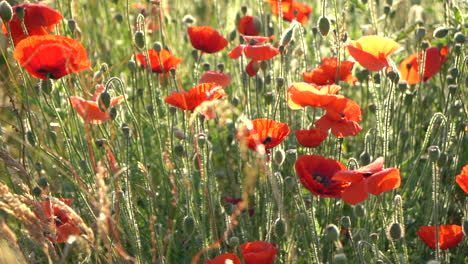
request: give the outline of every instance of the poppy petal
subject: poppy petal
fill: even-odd
[[[66,223],[61,225],[56,229],[57,239],[57,243],[62,243],[67,242],[68,238],[73,235],[79,235],[81,234],[81,230],[75,226],[70,223]]]
[[[443,250],[457,246],[461,242],[463,238],[463,234],[462,227],[458,225],[440,225],[439,228],[439,245],[441,250]],[[426,243],[429,247],[434,249],[436,248],[435,233],[435,226],[421,226],[417,232],[418,235],[424,243]]]
[[[204,261],[203,264],[241,264],[241,260],[234,254],[230,253],[225,253],[213,259]]]
[[[164,98],[165,102],[184,110],[193,110],[205,101],[215,100],[224,97],[225,93],[221,86],[215,83],[201,83],[186,92],[175,92]]]
[[[245,69],[248,75],[252,77],[253,76],[257,75],[258,72],[260,67],[258,61],[253,60],[247,64],[246,69]]]
[[[327,138],[328,134],[327,132],[319,129],[311,128],[313,129],[305,130],[297,130],[295,131],[295,135],[297,140],[302,146],[307,147],[313,148],[317,147]]]
[[[232,49],[228,54],[229,57],[233,59],[236,59],[240,57],[244,51],[244,50],[247,45],[241,44]]]
[[[244,35],[255,36],[259,35],[260,33],[259,32],[261,28],[261,21],[256,17],[247,15],[242,17],[239,21],[238,27],[237,27],[239,32]]]
[[[364,36],[355,41],[350,41],[348,45],[346,46],[351,56],[362,65],[362,66],[370,71],[378,71],[384,68],[389,66],[387,57],[392,53],[399,48],[399,44],[391,39],[385,37],[375,36]]]
[[[358,181],[360,182],[353,183],[348,187],[345,189],[341,195],[341,198],[346,202],[353,205],[357,204],[367,199],[368,195],[367,186],[366,181]]]
[[[229,85],[231,81],[231,76],[228,74],[222,72],[210,71],[206,71],[200,78],[198,82],[199,84],[202,83],[215,83],[218,85],[222,86],[223,88]]]
[[[462,169],[462,170],[460,174],[456,176],[456,182],[460,187],[460,188],[468,194],[468,165],[465,165]]]
[[[269,45],[265,46],[261,46],[255,45],[256,46],[247,45],[249,46],[245,47],[244,52],[245,56],[254,60],[268,60],[279,54],[279,50]]]
[[[318,107],[322,107],[329,104],[338,97],[334,95],[342,88],[338,85],[318,86],[313,84],[301,83],[293,83],[287,90],[287,98],[288,106],[292,109],[300,109],[306,106]]]
[[[388,168],[374,174],[366,179],[369,193],[375,195],[379,195],[380,193],[389,191],[400,187],[401,181],[400,171],[395,168]]]

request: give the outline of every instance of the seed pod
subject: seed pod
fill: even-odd
[[[265,104],[270,105],[271,105],[274,99],[274,94],[271,92],[267,92],[264,96],[265,100]]]
[[[36,145],[35,136],[33,132],[31,131],[27,131],[26,133],[26,137],[30,145],[34,146]]]
[[[204,71],[209,71],[211,66],[210,65],[209,63],[204,63],[203,66]]]
[[[225,71],[224,70],[225,66],[223,63],[219,63],[217,66],[218,70],[221,72]]]
[[[181,129],[177,127],[173,127],[173,133],[175,137],[181,140],[186,139],[186,137],[185,132]]]
[[[447,163],[448,159],[448,154],[445,152],[441,152],[440,155],[439,159],[437,161],[437,166],[440,168],[444,167]]]
[[[276,80],[277,86],[278,89],[282,88],[284,84],[284,78],[280,77],[279,76]]]
[[[330,28],[331,27],[330,22],[328,18],[324,16],[321,16],[318,21],[318,28],[322,36],[327,36],[329,32]]]
[[[37,187],[34,187],[32,191],[32,195],[38,197],[41,195],[42,191],[39,187],[35,186]]]
[[[437,38],[441,38],[445,37],[448,33],[448,29],[444,27],[440,27],[436,29],[435,29],[433,33],[433,37]]]
[[[53,88],[53,84],[52,80],[48,78],[47,80],[40,80],[40,87],[41,91],[48,95],[52,92]]]
[[[183,145],[177,145],[174,147],[174,151],[175,155],[180,156],[184,153],[184,150]]]
[[[37,182],[40,187],[42,188],[46,188],[48,185],[48,181],[46,177],[41,177],[37,180],[39,181]]]
[[[428,154],[431,161],[435,162],[439,159],[440,155],[440,150],[438,146],[431,146],[429,147],[428,148]]]
[[[136,69],[136,62],[133,60],[129,60],[127,63],[127,67],[129,68],[131,72],[134,72]]]
[[[117,108],[115,107],[111,107],[109,113],[110,118],[111,120],[115,120],[117,116]]]
[[[387,16],[388,16],[391,10],[391,7],[389,5],[385,5],[383,9],[383,13]]]
[[[234,248],[238,246],[239,244],[239,238],[235,236],[234,236],[230,238],[229,241],[229,245]]]
[[[121,127],[122,134],[126,137],[128,138],[130,135],[130,127],[127,125],[129,124],[123,123]]]
[[[340,232],[337,226],[333,224],[329,224],[325,229],[325,233],[327,240],[332,241],[334,241],[338,240]]]
[[[399,82],[397,88],[400,92],[405,92],[407,90],[408,86],[407,82],[404,80],[400,81]]]
[[[5,1],[0,2],[0,18],[1,18],[3,22],[9,22],[12,20],[13,14],[13,10],[9,2]]]
[[[343,253],[337,253],[339,254],[335,254],[333,258],[333,263],[336,264],[344,264],[348,263],[348,261],[346,255]]]
[[[76,26],[76,21],[72,19],[69,19],[68,22],[68,27],[71,32],[75,32],[77,25]]]
[[[381,80],[381,78],[380,73],[376,72],[378,73],[375,73],[373,77],[375,85],[376,84],[380,84]]]
[[[106,139],[97,139],[96,138],[95,143],[98,147],[102,147],[107,141]]]
[[[276,163],[280,166],[282,165],[285,159],[286,155],[284,151],[285,150],[279,149],[277,150],[276,150],[273,156],[274,159]]]
[[[183,220],[183,231],[186,235],[190,235],[193,234],[195,227],[195,221],[193,217],[189,216],[185,216]]]
[[[277,219],[276,220],[274,224],[275,232],[275,233],[278,238],[283,238],[285,236],[286,232],[286,225],[283,219],[279,218]]]
[[[387,232],[387,238],[390,240],[398,240],[404,237],[404,229],[401,223],[393,223],[388,227]]]
[[[427,41],[422,41],[421,44],[421,48],[422,50],[426,50],[430,47],[430,43]]]
[[[452,84],[448,86],[448,88],[449,94],[454,95],[458,89],[458,86],[456,84]]]
[[[415,36],[417,41],[420,41],[425,37],[426,33],[426,29],[424,27],[421,27],[417,28],[415,32]]]
[[[191,15],[185,15],[182,19],[183,23],[187,24],[191,24],[195,22],[195,20],[193,16]]]
[[[109,93],[105,90],[99,95],[98,104],[99,108],[102,112],[106,112],[109,108],[111,103],[111,97]]]
[[[141,31],[136,31],[134,34],[134,40],[135,46],[139,49],[143,49],[145,45],[145,37],[143,32]]]
[[[117,21],[115,22],[122,23],[124,18],[122,14],[121,13],[117,13],[114,15],[114,19]]]
[[[153,49],[157,52],[159,53],[162,49],[162,44],[159,42],[154,42],[153,45]]]
[[[17,6],[15,9],[15,13],[19,20],[22,21],[24,20],[25,12],[25,10],[23,6]]]
[[[451,75],[456,78],[457,77],[459,76],[459,69],[457,67],[453,67],[449,69],[449,71],[450,75]]]
[[[466,40],[466,36],[461,32],[457,32],[454,36],[454,39],[456,43],[464,44]]]

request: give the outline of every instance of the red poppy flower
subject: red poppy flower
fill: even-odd
[[[204,261],[203,264],[241,264],[241,260],[234,254],[230,253],[225,253],[213,259]]]
[[[204,83],[215,83],[224,88],[225,87],[229,85],[231,81],[231,77],[229,74],[221,72],[213,71],[206,71],[200,78],[198,82],[199,84]]]
[[[302,146],[307,147],[313,148],[317,147],[327,138],[328,134],[327,132],[319,129],[311,128],[313,129],[305,130],[297,130],[295,131],[295,135],[297,140]]]
[[[303,78],[305,82],[320,85],[334,84],[337,77],[338,66],[338,62],[336,58],[322,58],[323,63],[318,67],[313,69],[312,71],[303,73]],[[341,80],[352,84],[356,84],[357,80],[351,73],[354,63],[350,61],[341,61],[339,69],[339,80]]]
[[[437,47],[432,47],[427,49],[425,55],[425,64],[423,78],[423,83],[429,79],[439,72],[440,69],[445,61],[449,51],[448,45],[439,50]],[[415,84],[419,83],[420,79],[418,59],[418,53],[413,53],[408,57],[401,62],[399,70],[401,74],[401,79],[407,81],[408,84]],[[423,61],[422,60],[423,53],[419,53],[419,61]]]
[[[389,66],[388,58],[387,57],[399,48],[399,44],[393,40],[385,37],[377,36],[374,35],[370,36],[364,36],[355,41],[351,40],[346,46],[351,56],[365,68],[371,71],[378,71],[384,68]]]
[[[257,75],[258,72],[260,68],[258,61],[254,60],[251,60],[247,65],[245,71],[246,69],[247,74],[252,77],[253,76]]]
[[[257,148],[258,146],[263,145],[268,154],[270,152],[268,150],[278,145],[288,136],[290,132],[290,128],[287,124],[268,119],[260,119],[252,120],[252,128],[249,128],[248,135],[246,135],[248,144],[248,148],[254,151],[258,151]],[[239,132],[236,134],[238,141],[242,141],[243,139]]]
[[[460,187],[463,190],[468,194],[468,165],[465,165],[462,169],[461,173],[460,174],[456,176],[456,182]]]
[[[258,36],[253,36],[243,35],[242,37],[245,41],[245,42],[250,44],[254,43],[254,45],[257,45],[262,44],[268,41],[273,39],[274,37],[274,35],[268,37]]]
[[[245,263],[248,264],[273,264],[277,253],[276,245],[267,242],[261,241],[255,241],[246,243],[240,245],[241,252]]]
[[[184,92],[175,92],[165,98],[165,102],[184,110],[193,110],[205,101],[209,101],[219,99],[223,97],[225,93],[221,86],[215,83],[203,83],[197,85],[188,91]]]
[[[341,196],[344,201],[350,204],[357,204],[367,199],[369,193],[375,195],[395,189],[399,187],[401,183],[400,171],[395,168],[391,168],[383,169],[384,157],[380,157],[373,162],[356,170],[345,170],[336,172],[332,178],[333,180],[352,183],[351,185],[345,189]]]
[[[349,184],[345,182],[336,181],[332,179],[333,175],[340,170],[344,170],[347,168],[340,162],[332,159],[328,159],[318,155],[303,155],[298,158],[295,163],[295,170],[301,182],[304,186],[306,188],[314,194],[323,197],[340,198],[342,193]]]
[[[14,58],[34,77],[46,80],[49,78],[58,79],[66,75],[88,69],[91,65],[87,57],[87,53],[85,49],[78,41],[64,36],[52,35],[42,35],[38,36],[31,36],[19,42],[14,51]]]
[[[22,26],[21,20],[17,17],[16,12],[16,8],[20,7],[24,9],[24,22],[27,32],[29,36],[38,35],[46,35],[53,30],[55,25],[59,23],[62,20],[63,16],[57,11],[48,7],[45,3],[39,2],[41,3],[30,3],[13,6],[14,14],[12,19],[10,22],[11,37],[12,37],[15,46],[22,40],[28,37],[24,32]],[[3,33],[6,35],[8,34],[6,25],[7,24],[3,23],[2,28]]]
[[[439,240],[438,242],[441,250],[443,250],[457,246],[461,242],[463,238],[463,234],[462,227],[458,225],[442,225],[438,226],[439,230]],[[435,226],[421,226],[417,232],[418,235],[424,243],[425,243],[430,247],[434,249],[436,248],[435,233]]]
[[[58,206],[54,205],[49,201],[41,201],[40,205],[44,213],[35,211],[35,215],[42,221],[51,225],[55,230],[56,237],[47,236],[54,243],[62,243],[67,241],[69,237],[73,235],[77,235],[81,234],[81,231],[72,220],[68,212]],[[73,199],[61,199],[59,200],[69,206],[73,203]],[[41,218],[45,215],[46,219]]]
[[[313,10],[309,5],[293,0],[282,0],[281,2],[278,0],[264,0],[269,3],[271,7],[272,13],[278,16],[280,15],[280,9],[282,12],[283,20],[292,21],[295,19],[302,24],[306,26],[310,14]]]
[[[177,65],[183,61],[183,59],[172,55],[170,51],[163,49],[158,53],[153,49],[149,49],[148,54],[150,59],[151,67],[152,72],[161,73],[167,73],[171,68],[175,68]],[[148,67],[144,53],[140,53],[136,55],[137,60],[138,60],[144,69]]]
[[[106,89],[102,84],[96,87],[96,91],[92,99],[93,100],[86,100],[81,97],[77,96],[72,96],[69,98],[72,106],[83,119],[86,122],[93,124],[101,124],[109,119],[110,117],[109,113],[101,111],[98,102],[100,94]],[[124,100],[124,96],[119,96],[117,97],[112,97],[110,102],[110,106],[118,105]]]
[[[287,90],[287,101],[290,108],[295,110],[300,109],[306,106],[319,107],[323,107],[329,104],[338,98],[343,96],[334,96],[341,88],[340,86],[332,84],[333,85],[319,86],[314,84],[300,83],[293,83]]]
[[[244,35],[253,36],[258,36],[261,28],[261,23],[259,19],[256,17],[247,15],[245,16],[244,16],[239,20],[238,27],[237,27],[239,32]]]
[[[188,28],[188,32],[192,46],[196,49],[200,50],[207,53],[214,53],[222,50],[228,45],[228,41],[212,28],[208,26],[196,26]]]
[[[355,102],[349,99],[344,97],[336,96],[336,99],[322,107],[328,112],[313,124],[319,129],[326,130],[331,129],[332,134],[339,138],[356,135],[362,130],[362,127],[358,124],[361,120],[361,111],[359,105]]]

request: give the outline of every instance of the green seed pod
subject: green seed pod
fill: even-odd
[[[103,79],[103,72],[99,70],[100,71],[95,72],[93,76],[93,81],[96,83],[101,83]]]
[[[329,32],[331,26],[330,21],[327,17],[323,16],[321,16],[318,21],[317,24],[318,24],[318,28],[322,36],[327,36]]]
[[[432,146],[428,147],[428,154],[431,161],[436,162],[440,157],[440,150],[438,146]]]
[[[121,13],[117,13],[114,15],[114,19],[117,21],[115,22],[122,23],[124,18],[122,14]]]
[[[436,29],[435,29],[433,33],[433,37],[437,38],[441,38],[445,37],[448,33],[448,29],[444,27],[440,27]]]
[[[232,248],[236,248],[239,244],[239,238],[235,236],[234,236],[230,238],[229,239],[229,246],[234,247]]]
[[[178,156],[183,156],[181,155],[185,152],[184,151],[183,145],[176,145],[174,148],[174,153]]]
[[[136,31],[134,34],[134,40],[135,46],[139,49],[143,49],[145,46],[145,36],[143,32],[141,31]]]
[[[189,216],[185,216],[183,220],[183,232],[187,235],[192,235],[195,229],[195,221],[193,217]]]
[[[234,97],[233,95],[232,100],[231,102],[234,107],[237,107],[239,105],[240,101],[239,97],[235,96]]]
[[[12,20],[13,14],[13,10],[11,6],[7,1],[4,0],[0,2],[0,18],[1,18],[3,22],[9,22]]]
[[[457,92],[458,88],[459,87],[455,84],[452,84],[448,86],[448,88],[449,94],[453,95]]]
[[[15,9],[15,13],[19,20],[22,21],[24,20],[25,12],[25,10],[23,6],[17,6]]]
[[[75,20],[73,19],[69,19],[67,23],[68,25],[68,27],[71,32],[75,32],[77,25]]]
[[[385,5],[383,9],[383,13],[387,16],[390,14],[391,8],[389,5]]]
[[[176,68],[173,67],[169,69],[169,72],[172,77],[175,77],[176,73]]]
[[[111,120],[115,120],[117,116],[117,108],[115,107],[111,107],[109,113],[110,118]]]
[[[447,75],[446,78],[448,84],[451,85],[456,83],[456,79],[451,75]]]
[[[466,36],[461,32],[457,32],[454,36],[455,42],[457,43],[464,44],[466,40]]]
[[[98,104],[100,111],[105,112],[109,109],[111,102],[111,97],[109,93],[105,89],[99,96],[98,100]]]
[[[333,256],[333,263],[336,264],[344,264],[348,263],[348,261],[346,255],[343,253],[338,253]]]
[[[377,106],[374,104],[369,104],[368,108],[370,112],[375,114],[377,111]]]
[[[37,180],[39,181],[37,182],[40,187],[42,188],[46,188],[48,185],[48,181],[46,177],[41,177]]]
[[[356,77],[360,83],[362,83],[366,81],[367,80],[368,80],[370,73],[367,69],[363,69],[362,71],[357,71],[356,76]]]
[[[49,96],[52,91],[54,86],[52,81],[49,77],[47,80],[40,80],[40,90]]]
[[[177,108],[176,107],[171,105],[170,107],[169,105],[169,112],[172,116],[173,115],[177,112]]]
[[[203,67],[204,71],[209,71],[211,67],[212,66],[208,63],[203,63]]]
[[[36,141],[34,133],[31,131],[27,131],[26,133],[26,137],[30,145],[34,146],[36,145]]]
[[[398,83],[398,82],[400,78],[397,72],[393,71],[391,71],[387,73],[387,77],[393,82],[396,83]]]
[[[285,80],[283,79],[285,78],[279,77],[276,79],[277,89],[278,89],[282,88],[284,84]]]
[[[157,52],[159,53],[162,49],[162,44],[159,42],[154,42],[153,45],[153,49]]]
[[[199,55],[198,50],[195,49],[191,51],[191,55],[195,62],[196,60],[197,62]]]
[[[193,16],[189,15],[185,15],[182,19],[183,23],[187,24],[191,24],[195,22],[195,18]]]
[[[220,63],[216,65],[218,66],[217,67],[220,72],[223,72],[225,67],[224,63]]]
[[[293,37],[294,33],[294,26],[292,26],[283,33],[282,37],[280,42],[282,46],[285,46],[289,44]]]
[[[417,41],[420,41],[425,37],[426,33],[426,29],[424,27],[421,27],[417,28],[415,32],[415,36]]]
[[[380,73],[376,72],[378,73],[375,73],[373,77],[375,85],[376,84],[380,84],[381,80],[381,78]]]
[[[333,224],[329,224],[325,229],[325,235],[327,240],[330,241],[335,241],[339,239],[339,236],[340,232],[337,226]]]
[[[241,7],[241,11],[243,15],[247,15],[246,14],[248,10],[247,6],[246,5],[242,5]]]
[[[277,150],[276,150],[273,156],[273,157],[275,161],[278,165],[279,166],[281,166],[285,160],[286,155],[284,151],[285,150],[279,149]]]
[[[358,204],[352,209],[354,209],[353,212],[354,210],[354,215],[359,218],[362,218],[366,216],[366,210],[364,206],[360,204]]]
[[[286,225],[284,220],[280,218],[277,218],[274,224],[274,229],[275,233],[278,238],[283,238],[285,236],[286,232]]]
[[[390,240],[398,240],[404,237],[404,229],[402,224],[398,223],[393,223],[388,227],[387,232],[387,239]]]
[[[129,68],[131,72],[134,72],[136,69],[136,62],[133,60],[129,60],[127,63],[127,67]]]
[[[199,134],[197,138],[198,145],[201,147],[205,146],[207,139],[205,134]]]
[[[32,193],[33,196],[38,197],[41,195],[42,191],[39,187],[37,187],[37,186],[33,188]]]
[[[453,76],[455,78],[457,78],[459,75],[459,69],[457,67],[453,67],[449,69],[449,74]]]
[[[97,139],[96,138],[95,143],[98,147],[102,147],[107,141],[106,139]]]
[[[273,103],[274,99],[274,94],[272,92],[268,92],[264,95],[265,101],[265,102],[267,105],[271,105]]]
[[[130,135],[130,127],[127,125],[129,124],[123,123],[121,127],[122,134],[126,137],[128,138]]]
[[[454,47],[453,49],[455,54],[460,55],[462,49],[461,44],[457,43]]]
[[[351,226],[351,220],[349,216],[343,216],[341,219],[341,223],[343,227],[348,228]]]

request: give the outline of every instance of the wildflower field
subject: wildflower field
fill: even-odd
[[[0,38],[0,263],[141,263],[266,264],[279,263],[468,263],[468,79],[466,39],[468,2],[463,0],[299,0],[66,0],[26,1],[4,0],[0,2],[1,31]]]

